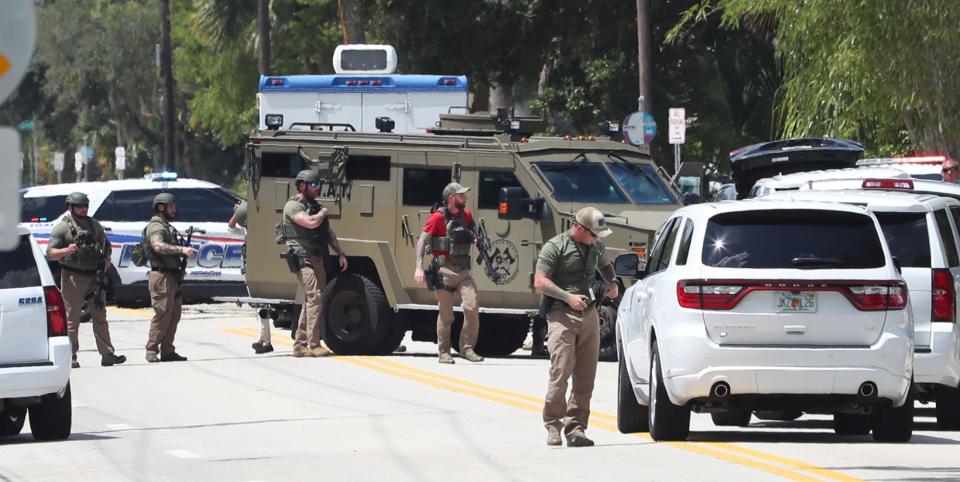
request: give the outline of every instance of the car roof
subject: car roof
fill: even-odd
[[[131,179],[94,182],[70,183],[28,187],[21,191],[25,197],[38,197],[64,195],[74,192],[81,192],[89,194],[95,192],[107,192],[129,190],[190,188],[218,188],[222,186],[202,180],[181,178],[176,180],[168,181],[156,181],[149,179]]]
[[[757,211],[787,209],[794,210],[801,209],[848,212],[862,214],[866,214],[867,210],[861,206],[849,204],[841,204],[827,201],[776,199],[771,196],[742,200],[728,200],[710,203],[695,204],[678,209],[674,214],[694,218],[705,219],[721,213],[734,212]]]
[[[852,190],[824,190],[777,192],[761,198],[765,199],[789,201],[811,201],[845,203],[851,203],[864,206],[871,210],[892,210],[904,212],[926,212],[940,209],[948,205],[960,205],[956,200],[935,195],[900,191],[868,190],[850,189]]]
[[[880,178],[908,179],[910,175],[905,171],[891,167],[882,167],[864,166],[864,167],[808,171],[770,177],[757,181],[756,185],[781,189],[798,187],[803,184],[811,181]]]
[[[913,188],[904,190],[894,189],[886,189],[891,191],[918,194],[923,194],[948,197],[960,200],[960,184],[932,180],[912,178],[911,181]],[[801,186],[800,191],[809,190],[815,191],[836,190],[849,190],[860,189],[862,185],[858,180],[830,179],[812,181],[810,184]],[[885,189],[873,189],[871,191],[877,192]]]

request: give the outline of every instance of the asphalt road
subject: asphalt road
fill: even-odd
[[[707,415],[693,415],[691,441],[682,443],[654,443],[645,435],[622,435],[615,429],[616,364],[600,364],[589,434],[598,444],[592,448],[547,447],[539,413],[546,382],[547,362],[519,354],[474,365],[459,358],[453,366],[437,365],[432,344],[405,341],[409,352],[388,357],[292,358],[288,331],[274,330],[275,353],[254,356],[249,344],[257,337],[254,310],[223,305],[188,306],[178,334],[178,352],[191,358],[189,362],[148,365],[142,356],[151,310],[110,309],[111,331],[117,350],[130,358],[126,365],[101,368],[89,325],[81,326],[81,368],[73,371],[73,436],[64,442],[34,443],[27,426],[19,437],[0,438],[0,481],[87,480],[268,481],[291,480],[371,481],[632,480],[942,480],[960,480],[960,433],[937,431],[929,407],[924,407],[911,444],[877,444],[869,437],[837,437],[828,418],[806,416],[794,422],[753,422],[749,428],[716,428]]]

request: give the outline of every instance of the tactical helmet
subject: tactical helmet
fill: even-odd
[[[295,184],[302,181],[305,182],[319,182],[319,176],[317,172],[311,169],[306,169],[298,172],[295,180]]]
[[[66,198],[65,202],[68,206],[82,204],[89,205],[89,200],[86,194],[79,192],[71,192]]]
[[[165,192],[161,192],[154,197],[153,204],[154,210],[158,204],[162,204],[167,205],[172,204],[176,204],[175,198],[173,194]]]

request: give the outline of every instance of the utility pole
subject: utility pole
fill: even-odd
[[[172,58],[170,32],[169,0],[160,0],[161,31],[161,42],[160,55],[161,73],[163,81],[163,151],[164,171],[176,172],[174,126],[174,82],[172,70]]]
[[[269,14],[269,0],[258,0],[258,20],[259,46],[258,50],[259,58],[259,71],[261,75],[269,75],[271,68],[271,51],[270,34],[271,30]]]
[[[652,112],[653,108],[652,101],[652,96],[650,90],[650,73],[652,69],[652,62],[650,45],[651,41],[651,34],[649,13],[650,9],[649,4],[649,0],[636,0],[637,10],[638,54],[638,67],[639,95],[643,100],[644,106],[640,107],[647,112]]]

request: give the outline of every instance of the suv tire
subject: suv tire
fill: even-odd
[[[749,425],[752,416],[752,412],[748,410],[738,409],[729,409],[724,412],[715,412],[710,415],[715,426],[737,426],[744,427]]]
[[[11,407],[4,411],[0,412],[0,436],[11,436],[18,435],[21,431],[26,418],[26,408],[13,408]]]
[[[645,432],[649,430],[648,407],[641,405],[637,400],[632,385],[626,365],[623,354],[620,352],[619,361],[618,389],[617,400],[617,425],[620,432],[626,434],[630,433]]]
[[[956,388],[938,387],[936,394],[936,415],[938,428],[945,430],[960,430],[960,388]]]
[[[649,431],[652,438],[658,441],[674,441],[687,440],[689,433],[690,409],[684,406],[674,405],[669,399],[666,388],[663,382],[662,372],[659,354],[655,342],[652,348],[652,358],[649,391],[650,395],[649,416]]]
[[[835,434],[844,436],[849,435],[866,435],[870,433],[872,422],[870,415],[853,414],[845,413],[835,413],[833,419],[833,426]]]
[[[55,394],[44,396],[39,404],[29,406],[29,416],[31,429],[34,439],[39,441],[52,440],[62,440],[68,438],[71,433],[72,415],[71,392],[70,383],[68,382],[62,398]]]
[[[382,290],[368,278],[355,273],[342,273],[332,280],[323,291],[323,309],[321,320],[322,338],[333,352],[343,355],[369,355],[376,354],[383,344],[390,330],[393,316]]]
[[[914,404],[914,396],[912,386],[909,391],[907,399],[901,407],[882,407],[874,411],[872,428],[874,440],[881,442],[904,443],[909,441],[912,436]]]

